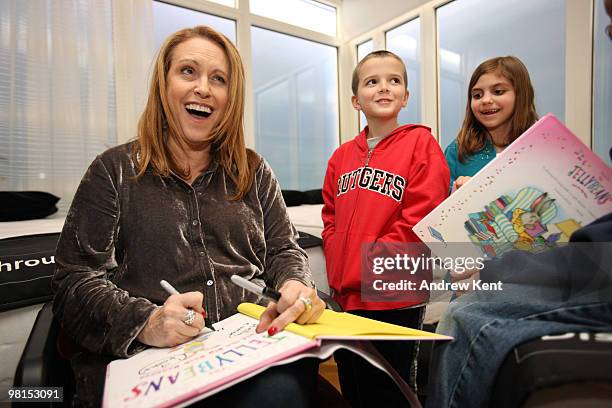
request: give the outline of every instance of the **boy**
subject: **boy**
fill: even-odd
[[[323,189],[324,206],[322,216],[324,224],[323,237],[329,283],[335,300],[347,311],[370,318],[420,329],[425,308],[424,303],[408,300],[389,302],[364,301],[361,296],[361,250],[363,244],[387,242],[420,242],[411,228],[448,196],[449,170],[442,151],[427,127],[419,125],[405,125],[400,127],[397,120],[399,112],[408,102],[407,75],[403,61],[396,55],[387,51],[375,51],[363,58],[354,70],[352,80],[352,103],[355,109],[363,112],[369,124],[356,138],[340,146],[334,153],[329,161]],[[353,407],[382,406],[405,406],[407,402],[388,376],[351,352],[340,351],[335,354],[343,394]],[[416,355],[418,347],[412,342],[374,341],[376,347],[411,386],[415,388]]]

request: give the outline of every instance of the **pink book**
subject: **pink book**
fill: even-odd
[[[495,258],[510,250],[519,249],[536,253],[567,242],[573,232],[600,217],[612,212],[612,169],[584,144],[552,114],[547,114],[538,121],[459,189],[413,227],[413,231],[426,243],[437,256],[456,256],[457,245],[447,245],[451,243],[472,243],[461,246],[462,256]]]
[[[264,310],[262,306],[245,303],[238,306],[240,312],[214,325],[216,331],[208,330],[189,342],[173,348],[150,348],[128,359],[112,361],[107,368],[103,402],[103,407],[160,407],[185,406],[223,390],[249,378],[275,365],[286,364],[305,357],[328,358],[337,348],[345,348],[360,354],[372,364],[390,375],[409,400],[418,401],[408,386],[386,361],[364,340],[375,339],[402,340],[450,340],[450,337],[375,321],[346,313],[337,313],[327,309],[317,323],[306,325],[291,324],[283,331],[271,336],[266,333],[255,334],[257,319]]]

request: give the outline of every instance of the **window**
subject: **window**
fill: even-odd
[[[485,60],[496,56],[513,55],[521,59],[528,68],[535,91],[537,110],[540,116],[550,112],[554,113],[560,120],[564,120],[565,108],[565,0],[540,0],[529,3],[528,8],[523,0],[456,0],[437,9],[437,18],[439,33],[439,47],[441,126],[440,132],[442,148],[445,148],[456,136],[463,120],[470,77],[475,67]]]
[[[416,124],[421,123],[420,90],[420,19],[417,18],[402,25],[386,33],[386,48],[401,57],[406,67],[408,78],[409,100],[407,106],[401,110],[398,119],[399,124],[406,124],[411,123]]]
[[[336,48],[256,27],[252,27],[252,70],[255,113],[256,150],[265,157],[272,167],[283,189],[303,190],[321,188],[328,160],[338,143],[339,120],[338,115],[337,55]]]
[[[117,143],[112,13],[110,2],[61,2],[50,0],[35,2],[0,1],[0,122],[0,190],[36,190],[49,192],[60,197],[58,216],[65,215],[83,174],[96,155]]]
[[[337,42],[317,33],[336,36],[336,8],[312,0],[250,1],[249,7],[236,8],[235,0],[137,2],[133,5],[105,0],[95,2],[40,0],[35,8],[30,2],[0,2],[0,125],[0,188],[7,190],[45,190],[60,196],[60,216],[65,214],[81,177],[95,156],[108,148],[133,138],[137,120],[143,106],[148,86],[132,92],[130,85],[150,75],[151,49],[157,51],[167,36],[182,28],[203,24],[212,26],[237,43],[237,20],[244,28],[252,29],[251,44],[242,44],[242,50],[252,51],[252,63],[244,57],[253,87],[245,90],[254,94],[254,111],[245,113],[247,130],[256,137],[255,146],[271,163],[284,188],[307,189],[321,187],[328,159],[339,142]],[[251,12],[316,31],[312,36],[330,46],[247,25],[251,19],[277,30],[285,25],[256,17]],[[209,7],[219,16],[202,12]],[[215,7],[211,1],[228,7]],[[192,9],[172,4],[189,5]],[[303,37],[311,36],[305,29]]]
[[[595,10],[594,56],[594,87],[593,112],[594,130],[593,149],[608,165],[612,165],[609,153],[612,146],[612,118],[610,114],[612,110],[612,41],[605,32],[606,26],[610,23],[610,19],[607,15],[604,8],[603,1],[597,0]]]
[[[311,0],[250,0],[249,3],[251,12],[255,14],[274,19],[332,36],[336,36],[336,8]]]
[[[357,46],[357,63],[363,59],[367,55],[373,51],[373,40],[369,40],[362,43]],[[367,124],[367,120],[365,116],[362,112],[359,112],[359,130],[363,129]]]
[[[181,29],[191,27],[198,25],[207,25],[212,27],[226,36],[235,44],[236,42],[236,34],[235,21],[229,19],[223,18],[197,11],[156,1],[153,1],[153,7],[155,42],[155,50],[158,51],[162,43],[169,35]]]
[[[373,51],[373,40],[369,40],[367,41],[362,43],[357,46],[357,62],[358,62],[371,52]]]

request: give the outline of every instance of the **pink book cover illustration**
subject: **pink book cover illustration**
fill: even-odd
[[[448,243],[472,242],[472,253],[464,255],[495,258],[510,250],[518,249],[536,253],[567,242],[574,231],[602,216],[612,211],[612,169],[585,145],[551,113],[543,117],[458,190],[454,191],[445,201],[413,227],[413,231],[426,243],[432,243],[432,249],[439,257]]]

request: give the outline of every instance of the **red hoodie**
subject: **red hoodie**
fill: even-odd
[[[410,306],[420,302],[361,302],[361,249],[363,244],[378,242],[421,242],[411,228],[447,197],[450,174],[443,152],[427,127],[419,125],[403,125],[379,142],[369,155],[366,138],[367,127],[354,139],[340,146],[329,160],[323,188],[324,205],[322,215],[324,226],[322,234],[326,259],[328,279],[335,300],[346,310],[364,309],[369,310],[386,310]]]

